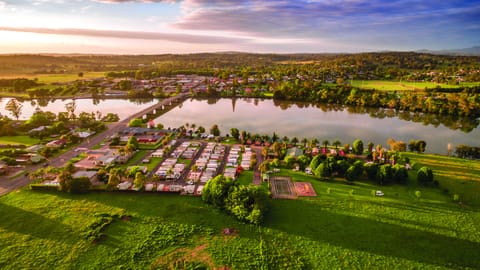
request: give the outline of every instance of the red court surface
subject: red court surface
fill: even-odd
[[[311,183],[307,182],[295,182],[295,189],[298,196],[313,197],[317,196],[317,195]]]

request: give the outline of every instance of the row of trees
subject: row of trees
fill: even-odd
[[[480,147],[469,146],[461,144],[457,146],[455,151],[458,157],[464,158],[479,159],[480,159]]]
[[[401,111],[418,112],[472,117],[480,115],[480,96],[478,90],[472,91],[477,88],[466,87],[459,93],[441,93],[439,94],[434,92],[422,93],[413,92],[401,93],[360,89],[352,86],[342,85],[327,86],[319,82],[299,82],[280,82],[275,88],[273,95],[273,99],[284,100],[303,101],[366,107],[379,107],[396,109]]]

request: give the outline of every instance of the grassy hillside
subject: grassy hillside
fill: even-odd
[[[402,155],[408,156],[414,163],[416,169],[422,166],[430,167],[434,173],[434,179],[440,182],[440,188],[447,192],[452,196],[455,194],[459,195],[461,201],[475,207],[480,207],[480,162],[475,160],[469,160],[460,158],[426,154],[404,153]]]
[[[25,190],[0,197],[0,269],[34,268],[87,269],[125,268],[130,269],[214,268],[228,266],[232,269],[336,269],[340,268],[383,269],[439,269],[480,268],[480,215],[478,208],[457,204],[440,189],[419,188],[414,185],[379,187],[366,183],[347,185],[341,181],[323,182],[299,173],[289,173],[297,180],[312,182],[319,197],[294,200],[271,200],[271,209],[263,226],[244,225],[203,203],[200,198],[174,195],[123,193],[94,193],[76,196],[58,193],[42,193]],[[379,188],[385,193],[385,197],[373,197],[371,192]],[[227,227],[236,229],[233,235],[222,235],[222,229]],[[419,189],[422,194],[419,200],[414,194]]]

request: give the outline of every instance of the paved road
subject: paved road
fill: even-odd
[[[56,167],[60,167],[64,166],[65,162],[75,157],[78,153],[73,150],[76,148],[90,148],[102,142],[105,138],[115,134],[127,126],[130,121],[135,118],[142,118],[146,114],[154,109],[159,109],[164,106],[180,101],[188,97],[189,93],[184,93],[164,100],[130,116],[122,121],[107,125],[107,129],[91,138],[85,140],[74,148],[48,161],[50,166]],[[5,177],[0,178],[0,195],[2,195],[24,186],[30,183],[30,181],[26,176],[21,176],[14,179],[10,179]],[[36,165],[34,166],[29,166],[26,170],[26,172],[32,172],[40,168],[43,165]]]
[[[254,169],[253,184],[258,185],[260,185],[263,181],[261,173],[259,169],[259,165],[263,163],[264,159],[262,153],[262,151],[263,147],[258,146],[254,146],[252,145],[251,147],[253,151],[255,151],[257,159],[256,165],[255,165]]]

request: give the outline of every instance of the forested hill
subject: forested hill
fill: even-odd
[[[367,71],[376,71],[376,73],[382,73],[389,70],[393,77],[414,71],[444,71],[450,73],[459,71],[480,70],[480,56],[465,56],[437,55],[425,53],[405,52],[391,52],[348,54],[255,54],[230,52],[228,53],[208,53],[176,55],[172,54],[156,55],[0,55],[0,75],[60,73],[67,73],[97,71],[111,71],[145,69],[157,69],[161,72],[172,71],[180,71],[206,73],[212,73],[217,69],[242,70],[247,69],[252,72],[278,65],[285,66],[310,65],[317,69],[331,69],[346,70],[351,74],[351,69],[358,70],[360,74]]]

